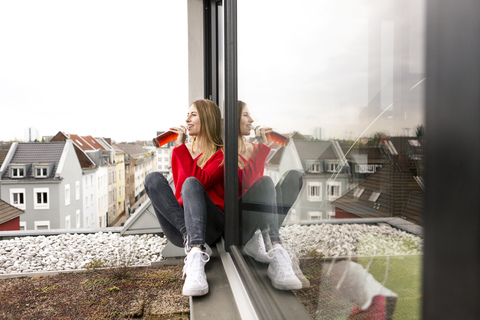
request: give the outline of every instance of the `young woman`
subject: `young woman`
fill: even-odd
[[[294,269],[290,256],[282,246],[278,231],[288,211],[298,195],[301,187],[301,172],[290,170],[282,179],[280,183],[276,188],[271,178],[263,175],[266,158],[270,151],[266,137],[266,133],[271,132],[272,128],[253,127],[253,120],[245,103],[239,100],[238,105],[239,116],[238,149],[239,184],[240,202],[242,212],[242,240],[244,244],[244,253],[252,257],[259,262],[269,263],[267,273],[271,280],[274,287],[285,290],[300,289],[309,285],[308,281],[303,275],[298,267]],[[258,144],[250,143],[246,141],[245,137],[250,135],[251,130],[255,130]],[[262,231],[265,235],[267,243],[271,244],[271,250],[267,251]],[[282,190],[288,191],[289,198],[282,196]]]
[[[197,100],[191,104],[188,110],[186,122],[184,126],[170,128],[170,130],[178,134],[172,154],[172,170],[175,193],[163,175],[157,172],[150,173],[145,179],[145,187],[163,231],[167,238],[176,246],[185,247],[186,256],[184,270],[185,281],[182,292],[187,296],[196,296],[208,294],[208,285],[204,269],[205,264],[209,261],[211,251],[208,245],[216,242],[224,232],[224,159],[220,109],[215,103],[209,100]],[[187,132],[191,139],[186,142]]]

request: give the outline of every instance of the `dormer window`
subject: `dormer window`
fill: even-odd
[[[37,166],[34,171],[35,173],[35,177],[38,178],[46,178],[48,175],[48,167],[44,166]]]
[[[319,163],[312,163],[310,166],[310,172],[321,172],[321,164]]]
[[[339,172],[340,168],[340,165],[336,163],[327,163],[326,166],[326,171],[329,172]]]
[[[11,169],[11,178],[21,178],[25,177],[25,166],[12,166]]]

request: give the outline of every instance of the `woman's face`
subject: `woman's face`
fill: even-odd
[[[240,124],[240,132],[242,136],[249,136],[252,129],[252,125],[254,121],[251,117],[247,106],[244,106],[243,110],[242,111],[239,126]]]
[[[200,132],[201,124],[197,109],[193,103],[189,108],[188,110],[186,122],[187,129],[189,136],[197,136]]]

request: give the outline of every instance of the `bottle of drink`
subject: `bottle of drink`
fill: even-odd
[[[265,134],[267,139],[282,146],[284,146],[288,145],[290,139],[287,137],[274,131],[270,132]]]
[[[166,144],[167,143],[175,140],[178,136],[178,134],[174,132],[170,131],[167,131],[163,133],[156,137],[152,140],[155,146],[158,147],[159,147]]]

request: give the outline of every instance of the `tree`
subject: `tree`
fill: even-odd
[[[419,140],[420,139],[424,137],[425,130],[423,124],[418,125],[415,129],[416,136]]]

